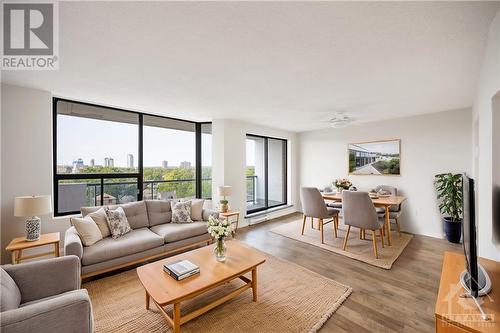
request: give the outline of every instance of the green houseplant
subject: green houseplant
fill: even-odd
[[[439,174],[435,176],[435,181],[437,193],[437,197],[439,201],[439,208],[442,215],[443,213],[443,218],[445,233],[448,240],[453,243],[459,243],[461,238],[462,226],[462,211],[463,207],[462,192],[462,175],[460,174],[444,173],[446,174]]]

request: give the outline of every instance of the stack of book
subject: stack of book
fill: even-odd
[[[189,277],[200,273],[200,270],[198,266],[187,260],[183,260],[175,262],[168,264],[164,264],[163,267],[164,271],[172,277],[177,280],[182,280]]]

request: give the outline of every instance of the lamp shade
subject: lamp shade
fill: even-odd
[[[15,198],[14,207],[14,216],[19,217],[23,217],[34,216],[38,215],[47,214],[51,212],[51,197],[48,195],[42,195],[40,196],[24,196]]]
[[[219,195],[222,196],[227,196],[231,195],[231,191],[232,187],[230,186],[219,186],[218,189]]]

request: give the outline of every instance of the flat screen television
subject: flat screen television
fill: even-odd
[[[475,191],[474,180],[463,173],[462,180],[463,218],[462,229],[463,227],[463,246],[465,257],[466,271],[463,272],[460,279],[463,286],[471,297],[475,298],[487,294],[491,289],[491,282],[484,268],[478,263],[477,256],[477,245],[475,211]]]

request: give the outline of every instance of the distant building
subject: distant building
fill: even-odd
[[[365,165],[373,163],[377,160],[377,153],[369,151],[366,149],[357,145],[353,145],[354,148],[350,148],[349,150],[350,154],[354,155],[355,164],[356,168],[359,168],[364,166]]]
[[[92,157],[92,159],[90,159],[90,164],[89,162],[90,167],[94,167],[95,165],[95,161]]]
[[[79,159],[73,161],[72,164],[72,173],[78,173],[84,166],[84,164],[83,159],[79,158]]]
[[[104,192],[103,199],[103,203],[104,205],[108,205],[117,204],[117,202],[116,197],[113,196],[109,194],[105,193]],[[101,195],[97,195],[96,197],[96,201],[99,205],[101,200]]]
[[[127,157],[127,168],[134,168],[134,156],[132,154],[128,154]]]
[[[114,167],[114,159],[110,157],[106,157],[104,160],[104,166],[107,167]]]
[[[183,161],[180,163],[180,167],[183,168],[190,168],[191,166],[191,162],[187,161]]]
[[[169,168],[168,167],[168,161],[164,160],[162,162],[162,167],[165,169]]]

